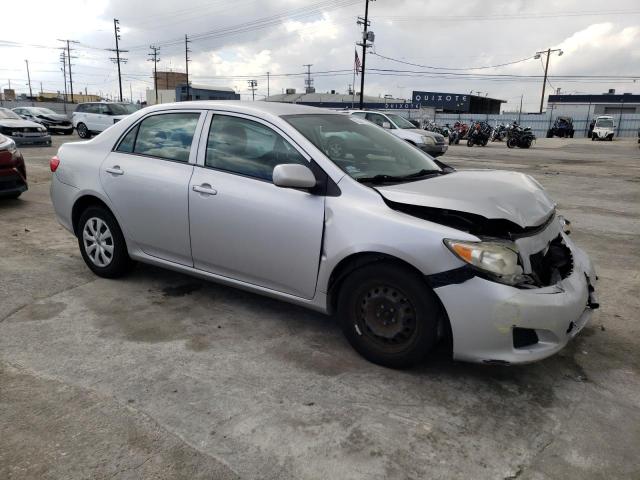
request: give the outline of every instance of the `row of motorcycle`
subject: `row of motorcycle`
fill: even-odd
[[[507,125],[501,124],[492,127],[487,121],[473,121],[469,124],[463,122],[457,121],[452,126],[449,124],[442,126],[432,121],[426,121],[422,129],[441,134],[449,139],[449,145],[455,145],[459,144],[461,140],[466,140],[467,147],[480,146],[485,146],[490,142],[506,142],[507,148],[530,148],[536,139],[530,127],[522,127],[516,122]]]

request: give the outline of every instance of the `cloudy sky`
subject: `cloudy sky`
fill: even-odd
[[[316,90],[345,92],[352,81],[354,46],[362,30],[356,23],[357,15],[364,15],[364,0],[91,0],[56,1],[22,0],[19,7],[3,7],[4,12],[16,8],[16,15],[4,20],[0,38],[0,88],[6,88],[8,81],[19,92],[27,92],[25,59],[29,60],[33,91],[57,91],[63,89],[58,38],[81,42],[72,45],[74,89],[117,96],[117,72],[109,49],[114,48],[113,17],[120,19],[122,47],[129,62],[122,66],[124,96],[139,99],[152,84],[152,63],[146,60],[150,44],[161,46],[159,69],[184,70],[184,34],[193,37],[190,70],[193,83],[234,87],[246,98],[248,78],[258,80],[258,99],[267,94],[266,72],[270,72],[270,93],[279,93],[286,87],[304,89],[303,64],[311,64]],[[366,94],[409,98],[413,90],[465,93],[476,91],[509,101],[506,107],[516,109],[523,94],[525,110],[535,110],[540,101],[542,60],[532,58],[536,51],[548,48],[562,48],[564,55],[551,57],[549,88],[560,88],[563,93],[600,93],[614,87],[618,92],[640,93],[640,5],[637,0],[608,0],[604,13],[602,1],[582,0],[468,0],[461,2],[434,0],[378,0],[369,4],[371,27],[375,34],[375,55],[367,55]],[[500,67],[484,68],[523,60],[528,60]]]

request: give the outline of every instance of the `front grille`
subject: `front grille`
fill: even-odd
[[[548,244],[548,248],[530,256],[530,260],[532,272],[541,286],[547,286],[552,285],[569,276],[573,269],[573,258],[570,250],[564,243],[560,235]]]

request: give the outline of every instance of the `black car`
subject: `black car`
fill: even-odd
[[[63,114],[59,114],[50,109],[41,107],[17,107],[12,109],[12,111],[24,119],[32,121],[43,125],[50,133],[59,133],[69,135],[73,133],[73,127],[71,122],[67,116]]]
[[[9,138],[0,134],[0,198],[18,198],[22,193],[28,189],[27,177],[25,163],[22,155],[17,148],[15,142]]]
[[[571,117],[563,116],[558,116],[553,125],[547,132],[546,138],[551,138],[555,136],[563,138],[565,137],[570,138],[574,138],[574,129]]]

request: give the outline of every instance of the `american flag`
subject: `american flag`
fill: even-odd
[[[361,72],[362,66],[356,49],[355,51],[355,62],[354,60],[355,70],[358,75]]]

